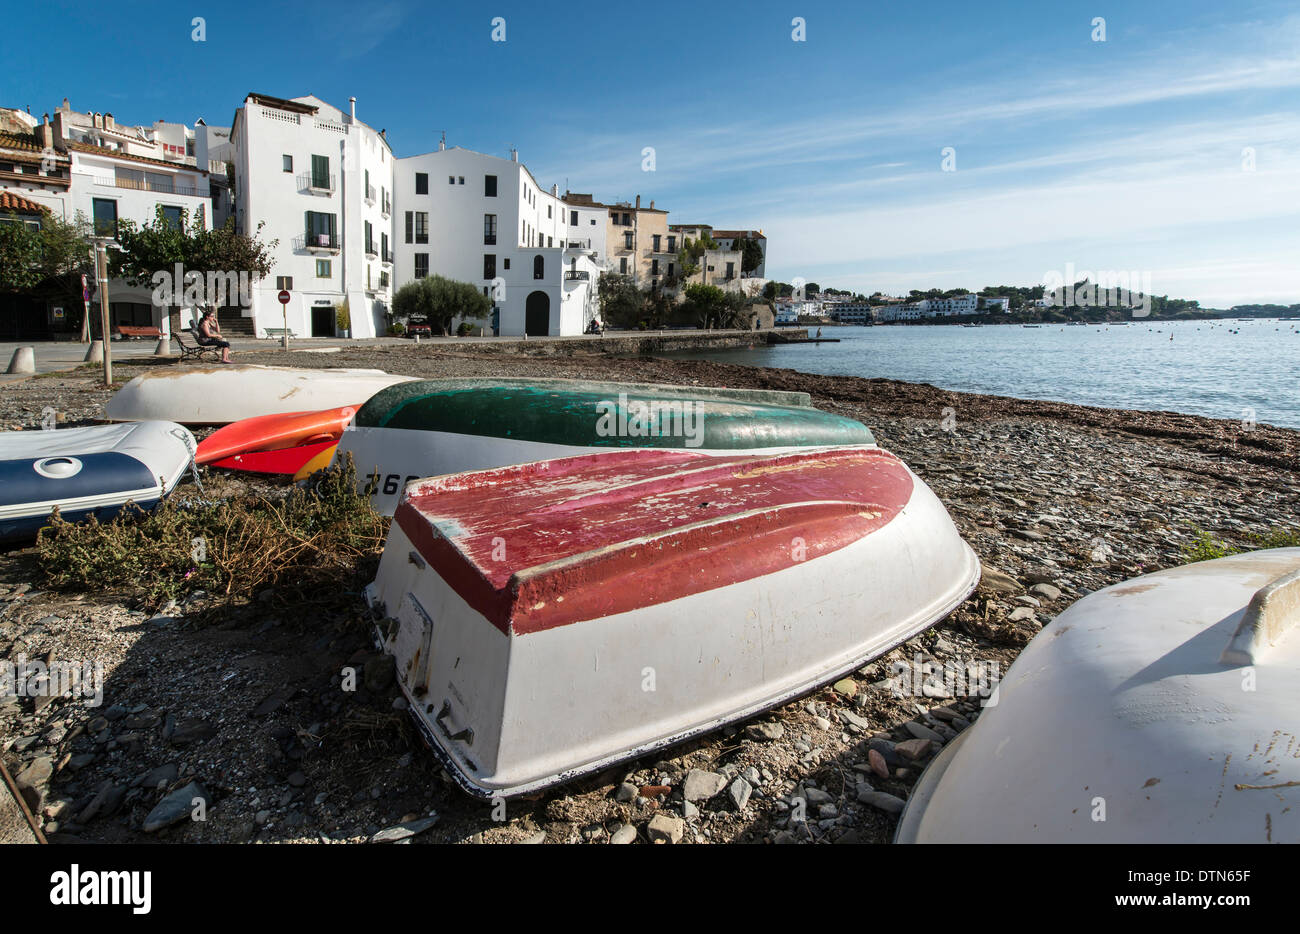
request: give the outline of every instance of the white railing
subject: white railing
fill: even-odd
[[[287,113],[283,111],[265,108],[260,108],[262,116],[266,118],[292,124],[299,125],[301,122],[300,115]]]
[[[331,130],[346,135],[348,131],[346,125],[337,124],[317,118],[315,124],[317,128]]]
[[[141,180],[93,177],[94,184],[132,190],[146,191],[180,196],[209,197],[210,191],[205,188],[201,189],[195,186],[185,186],[172,183],[161,183],[146,179]]]

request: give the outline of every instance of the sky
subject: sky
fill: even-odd
[[[593,3],[565,5],[377,0],[372,4],[172,3],[124,3],[109,16],[101,5],[24,4],[5,14],[11,35],[23,35],[23,68],[9,60],[0,74],[0,105],[50,113],[66,95],[74,109],[112,112],[120,124],[160,120],[227,125],[248,91],[289,98],[313,94],[345,110],[355,95],[359,120],[384,130],[398,157],[430,151],[444,131],[449,144],[505,156],[513,146],[539,181],[611,201],[641,197],[669,210],[669,222],[762,229],[768,238],[768,276],[864,292],[1036,284],[1052,271],[1149,273],[1153,292],[1220,307],[1255,302],[1300,303],[1300,7],[1293,2],[1180,2],[830,3]],[[493,41],[494,17],[504,19],[504,41]]]

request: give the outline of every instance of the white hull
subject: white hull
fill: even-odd
[[[521,795],[749,717],[850,671],[937,622],[962,602],[979,580],[979,564],[935,496],[916,477],[913,495],[900,515],[882,528],[841,549],[767,575],[593,621],[519,635],[493,627],[422,561],[401,527],[395,522],[368,600],[396,622],[380,623],[383,646],[395,656],[399,682],[424,733],[464,790],[482,797]]]
[[[939,755],[919,780],[897,830],[897,842],[980,843],[1237,843],[1293,842],[1300,838],[1300,730],[1294,725],[1300,694],[1300,547],[1244,554],[1159,572],[1101,590],[1079,601],[1041,631],[1011,666],[981,718]],[[1257,616],[1251,601],[1269,611]]]
[[[368,369],[306,369],[245,365],[224,365],[220,367],[169,369],[136,377],[115,393],[105,407],[105,421],[166,420],[187,424],[206,425],[224,424],[262,415],[320,410],[360,404],[385,387],[413,379]]]

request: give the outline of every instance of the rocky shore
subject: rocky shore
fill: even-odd
[[[53,841],[470,842],[887,842],[916,777],[934,752],[978,717],[989,683],[1052,616],[1086,593],[1133,576],[1180,563],[1202,532],[1238,545],[1300,519],[1300,432],[1165,413],[1118,411],[948,392],[929,386],[669,359],[589,356],[507,358],[496,354],[399,347],[341,352],[241,355],[241,362],[375,367],[418,376],[557,376],[808,391],[817,406],[861,420],[934,489],[987,569],[981,588],[943,623],[838,683],[744,724],[538,797],[493,807],[456,791],[408,725],[389,665],[373,652],[358,594],[337,594],[313,607],[280,607],[269,593],[235,608],[203,594],[157,613],[110,593],[66,593],[46,589],[30,548],[0,552],[0,659],[94,659],[104,664],[103,704],[44,696],[0,699],[0,753]],[[97,416],[108,395],[85,370],[9,384],[0,399],[0,428],[38,428],[51,409],[66,426]],[[351,667],[360,673],[357,691],[340,691],[340,673]],[[120,380],[140,372],[147,363],[117,367]],[[204,472],[219,496],[221,471]]]

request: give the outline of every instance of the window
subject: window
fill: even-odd
[[[465,180],[463,176],[459,176],[458,179],[458,183],[459,185],[463,185],[465,184]]]
[[[630,215],[627,213],[622,213],[622,226],[631,226]]]
[[[661,251],[661,235],[656,234],[652,236],[653,242],[653,252],[657,253]]]
[[[429,242],[428,237],[428,212],[415,212],[415,243],[420,244],[426,244]]]
[[[364,225],[364,240],[365,252],[368,254],[375,254],[373,238],[373,230],[371,222],[365,220]]]
[[[674,268],[675,264],[673,262],[669,262],[667,272],[668,276],[671,277],[674,275]]]
[[[676,244],[676,235],[668,235],[668,252],[673,253],[677,253]]]
[[[415,194],[428,194],[428,174],[416,172],[415,175]]]
[[[493,214],[484,214],[484,239],[483,241],[485,245],[495,245],[497,241],[497,216]]]
[[[428,276],[429,260],[429,255],[426,253],[414,253],[414,278],[419,279],[424,278]]]
[[[405,242],[409,244],[413,242],[413,212],[407,211],[405,214]]]
[[[117,238],[117,204],[115,200],[94,198],[92,204],[94,232],[95,236]]]
[[[545,273],[544,269],[545,261],[543,256],[539,255],[534,257],[533,266],[533,275],[535,280],[545,279]]]
[[[330,278],[332,273],[332,261],[325,259],[318,259],[315,264],[316,268],[316,278]]]
[[[625,232],[624,237],[625,238],[624,249],[630,250],[634,248],[633,232]]]
[[[726,265],[726,278],[729,280],[734,278],[734,262],[728,262]]]
[[[577,226],[579,222],[578,217],[578,212],[575,210],[570,210],[570,226]]]
[[[283,172],[288,173],[293,173],[293,159],[292,155],[286,154],[282,156],[282,164]]]
[[[307,211],[306,216],[306,229],[307,245],[314,246],[337,247],[337,218],[335,214],[330,214]]]
[[[547,209],[547,215],[548,219],[552,218],[552,206],[548,204]]]
[[[546,246],[550,249],[553,245],[553,239],[551,236],[547,236],[546,241],[547,241]]]
[[[511,260],[508,258],[503,259],[503,266],[504,270],[510,270],[510,264]]]
[[[483,279],[492,279],[496,277],[496,254],[484,254],[483,259]]]
[[[659,274],[659,259],[652,259],[652,264],[651,275],[657,277]]]
[[[623,256],[620,260],[620,273],[626,275],[628,270],[627,258]]]
[[[172,230],[181,230],[183,225],[183,212],[181,207],[176,206],[160,205],[163,222]]]
[[[383,262],[391,263],[392,259],[392,255],[390,249],[389,236],[386,231],[381,234],[381,248],[382,246],[381,258]]]
[[[289,276],[278,276],[276,279],[276,286],[277,290],[286,291],[292,291],[293,287],[293,278]]]
[[[312,155],[311,188],[330,189],[329,160],[328,156]]]
[[[485,197],[497,197],[497,184],[498,178],[494,175],[485,175],[484,180],[484,191]]]
[[[454,185],[455,183],[455,178],[454,176],[450,176],[449,175],[448,180],[449,185]]]

